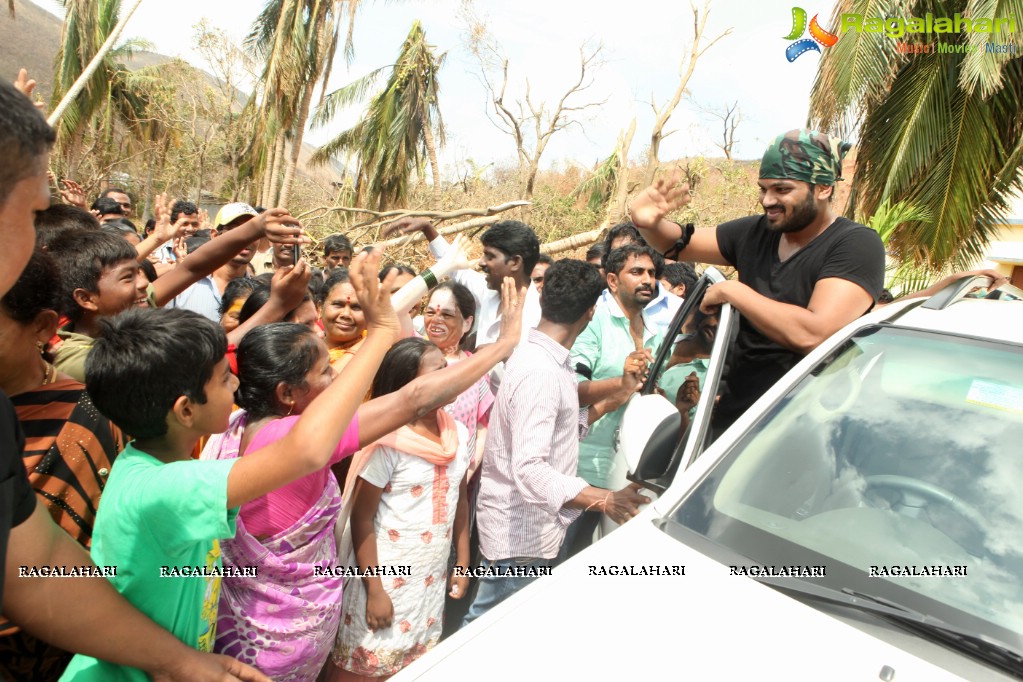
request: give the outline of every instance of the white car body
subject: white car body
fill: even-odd
[[[723,458],[733,444],[811,368],[863,327],[892,318],[898,326],[977,335],[1014,344],[1023,343],[1023,306],[993,301],[959,302],[937,311],[921,308],[916,300],[883,307],[847,326],[807,356],[686,469],[680,469],[669,488],[637,517],[496,607],[399,673],[396,680],[540,679],[601,680],[664,679],[753,680],[880,680],[913,681],[1017,679],[951,648],[849,610],[811,604],[747,577],[732,575],[729,566],[664,531],[659,524]],[[631,575],[657,565],[669,575]],[[684,575],[671,575],[672,567],[684,566]],[[616,575],[607,575],[611,567],[626,567]],[[651,415],[654,425],[664,415]]]

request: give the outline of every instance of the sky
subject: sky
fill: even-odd
[[[693,18],[689,3],[661,0],[517,0],[470,0],[473,13],[482,18],[509,61],[508,101],[523,98],[527,78],[533,99],[553,105],[578,77],[579,48],[602,46],[601,61],[590,88],[569,103],[605,102],[582,113],[579,123],[553,136],[541,165],[576,163],[588,167],[611,154],[621,131],[636,117],[638,126],[629,157],[638,162],[648,144],[654,117],[650,99],[662,106],[677,88],[683,55],[688,55],[693,33]],[[731,30],[700,57],[684,98],[665,129],[674,132],[661,143],[661,160],[687,156],[724,156],[713,143],[720,138],[720,122],[700,109],[720,109],[736,100],[742,117],[733,154],[737,158],[758,158],[774,135],[805,124],[810,90],[820,55],[809,52],[790,64],[784,54],[792,24],[792,0],[714,0],[704,34],[705,41]],[[447,57],[440,74],[440,106],[448,141],[440,155],[445,176],[460,175],[470,160],[477,165],[515,163],[514,139],[497,129],[486,116],[487,95],[479,75],[479,67],[466,45],[466,22],[461,19],[463,0],[363,0],[355,23],[353,63],[347,64],[339,54],[328,89],[335,89],[375,69],[393,63],[414,20],[421,21],[428,41]],[[143,38],[154,43],[156,51],[210,70],[194,47],[196,23],[203,18],[240,43],[264,3],[260,0],[144,0],[122,36]],[[332,124],[307,133],[306,142],[319,145],[358,120],[362,106],[339,114]],[[816,6],[803,3],[810,16],[818,12],[826,26],[833,4],[820,2]],[[53,12],[61,11],[55,0],[32,0]]]

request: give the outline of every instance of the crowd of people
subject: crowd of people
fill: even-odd
[[[883,290],[884,250],[875,231],[836,215],[830,205],[847,145],[818,133],[799,129],[777,137],[763,157],[759,183],[764,214],[699,230],[666,219],[690,200],[678,178],[660,179],[632,200],[629,220],[615,227],[580,260],[550,258],[526,223],[500,219],[482,233],[479,269],[472,267],[465,237],[449,243],[427,219],[402,219],[388,234],[422,233],[436,262],[420,273],[335,233],[316,246],[288,210],[227,203],[212,218],[191,202],[157,196],[153,218],[137,230],[131,192],[110,186],[87,208],[83,188],[69,180],[57,188],[46,171],[54,133],[23,93],[0,86],[0,389],[0,447],[3,457],[0,671],[10,680],[351,680],[386,679],[592,541],[602,516],[624,524],[648,501],[636,484],[613,490],[614,440],[626,402],[640,388],[673,317],[698,278],[690,262],[734,266],[739,277],[710,287],[683,341],[675,347],[664,383],[683,416],[689,414],[702,379],[717,307],[728,302],[741,313],[741,327],[715,415],[726,426],[808,351],[874,305]],[[75,567],[89,576],[76,580],[45,578]],[[488,568],[476,579],[460,568]]]

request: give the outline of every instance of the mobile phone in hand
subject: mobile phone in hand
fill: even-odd
[[[292,248],[293,258],[293,263],[296,267],[301,257],[301,244],[295,244],[290,248]]]

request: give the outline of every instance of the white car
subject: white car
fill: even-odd
[[[676,343],[664,344],[644,395],[635,397],[623,419],[620,448],[630,476],[661,495],[638,516],[458,632],[398,675],[398,680],[663,680],[1004,680],[1023,676],[1023,304],[963,298],[973,283],[962,281],[933,297],[892,304],[855,321],[812,352],[711,445],[708,426],[727,345],[738,316],[723,309],[705,368],[700,402],[682,439],[678,437],[680,414],[654,388]],[[677,333],[694,309],[700,294],[695,292],[672,325]]]

